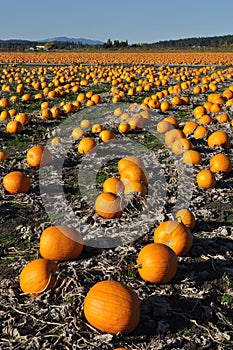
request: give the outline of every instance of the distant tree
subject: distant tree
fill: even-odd
[[[113,45],[112,41],[110,40],[112,39],[108,39],[106,43],[104,43],[104,47],[107,48],[111,48]]]

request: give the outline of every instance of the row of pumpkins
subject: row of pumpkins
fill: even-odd
[[[183,209],[178,212],[176,216],[177,220],[172,220],[161,223],[154,231],[154,243],[148,244],[142,248],[138,255],[135,267],[142,279],[151,283],[165,283],[171,280],[176,274],[178,265],[178,256],[183,256],[191,249],[193,238],[191,231],[195,224],[195,218],[189,210]],[[43,231],[40,237],[39,249],[41,257],[27,264],[20,273],[20,286],[23,292],[28,295],[36,297],[49,290],[55,288],[59,274],[59,269],[57,262],[78,259],[82,253],[84,244],[81,234],[77,231],[65,226],[50,226]],[[84,303],[84,315],[90,324],[101,331],[113,334],[122,333],[131,333],[137,326],[140,319],[140,301],[134,290],[128,286],[116,281],[109,280],[96,283],[87,293]],[[148,179],[143,162],[137,157],[124,157],[118,163],[118,169],[122,179],[110,178],[103,183],[103,191],[96,200],[95,207],[96,213],[107,219],[118,217],[122,211],[122,204],[118,200],[118,193],[123,191],[127,194],[133,192],[146,195]],[[30,179],[20,171],[7,174],[3,179],[3,186],[8,193],[16,194],[29,191],[30,185]],[[28,150],[26,160],[30,166],[38,166],[48,164],[51,160],[51,154],[43,146],[37,145]]]

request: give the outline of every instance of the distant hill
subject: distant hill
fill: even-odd
[[[54,37],[56,38],[52,38],[40,40],[38,41],[43,43],[50,42],[63,42],[79,44],[80,43],[84,45],[103,45],[104,43],[104,42],[97,40],[88,39],[82,38],[78,38],[60,37]]]

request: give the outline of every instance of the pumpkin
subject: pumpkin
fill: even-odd
[[[85,131],[82,129],[78,127],[76,129],[75,127],[72,131],[72,135],[71,133],[72,138],[76,140],[86,135]]]
[[[2,151],[0,151],[0,162],[4,161],[8,159],[8,156],[6,152]]]
[[[185,135],[188,135],[192,133],[198,125],[197,123],[193,121],[190,121],[186,123],[183,128],[183,131]]]
[[[219,123],[225,123],[229,121],[230,119],[228,114],[226,113],[220,113],[222,114],[218,114],[215,118]]]
[[[163,120],[158,123],[156,128],[158,133],[162,133],[163,134],[169,131],[170,130],[174,129],[174,125],[173,125],[168,121]]]
[[[131,193],[136,194],[134,193],[139,193],[140,195],[144,197],[147,193],[147,188],[143,183],[135,181],[129,181],[128,179],[124,179],[126,180],[123,180],[124,188],[124,193],[127,195]]]
[[[228,149],[230,148],[230,141],[229,137],[226,132],[222,131],[215,131],[209,136],[207,141],[210,148],[222,146],[221,147]]]
[[[219,171],[226,173],[230,172],[232,170],[232,166],[231,161],[227,155],[219,153],[221,154],[217,154],[210,159],[210,171],[212,171],[214,173],[221,172]]]
[[[195,165],[196,164],[200,164],[202,162],[202,158],[201,153],[195,150],[188,150],[184,152],[182,156],[182,160],[184,164],[191,164]]]
[[[79,142],[78,147],[78,152],[83,154],[87,154],[91,152],[93,152],[94,148],[95,148],[96,144],[95,140],[89,137],[85,137]]]
[[[30,186],[30,180],[28,176],[24,173],[20,171],[13,171],[4,176],[2,184],[3,184],[3,186],[8,193],[13,194],[25,193],[29,192]]]
[[[193,137],[196,139],[200,139],[204,138],[207,134],[208,131],[207,128],[202,125],[200,125],[194,130]]]
[[[79,232],[73,229],[63,226],[50,226],[43,231],[40,238],[40,253],[43,258],[50,260],[57,261],[61,261],[72,260],[77,258],[81,255],[83,248],[83,239]]]
[[[199,118],[206,114],[207,112],[206,108],[205,107],[200,105],[200,106],[195,107],[193,111],[193,112],[195,118]]]
[[[165,144],[170,147],[171,147],[174,142],[178,139],[180,138],[184,138],[185,136],[185,135],[182,130],[177,129],[173,129],[166,132],[165,137]]]
[[[44,147],[41,145],[34,145],[27,151],[26,158],[27,163],[32,167],[44,166],[50,164],[52,160],[52,158],[51,154],[48,149]]]
[[[83,119],[82,121],[81,119],[80,126],[82,129],[90,129],[92,124],[90,120],[86,119]]]
[[[92,133],[99,133],[103,130],[103,126],[102,125],[97,123],[98,124],[94,124],[92,127]]]
[[[130,156],[122,158],[118,161],[118,170],[120,174],[126,167],[130,165],[135,164],[141,167],[144,167],[143,161],[139,158],[135,156]]]
[[[28,293],[31,296],[39,296],[44,292],[54,288],[56,283],[59,269],[57,265],[53,262],[42,258],[41,259],[37,259],[27,264],[22,270],[20,274],[20,287],[24,293]]]
[[[122,121],[124,122],[121,122],[118,126],[118,130],[119,132],[125,134],[123,133],[128,133],[130,129],[130,125],[126,122]]]
[[[178,263],[177,255],[175,253],[170,247],[164,244],[160,243],[152,243],[147,245],[142,248],[138,255],[137,262],[138,272],[142,279],[149,282],[154,283],[165,283],[170,281],[175,275],[177,271]]]
[[[183,256],[187,254],[191,248],[192,246],[193,241],[193,237],[191,231],[184,225],[183,224],[176,221],[169,220],[169,221],[162,222],[154,231],[154,242],[157,243],[161,243],[167,245],[179,256]]]
[[[165,112],[171,109],[171,104],[167,101],[162,101],[160,105],[160,108],[161,112]]]
[[[114,177],[113,177],[106,179],[103,184],[103,192],[110,192],[116,194],[119,192],[123,193],[124,191],[124,185],[122,181]]]
[[[215,187],[216,183],[216,180],[213,173],[209,170],[208,169],[204,169],[199,172],[198,173],[196,177],[196,181],[198,186],[204,189],[207,189]]]
[[[168,122],[172,124],[174,127],[174,128],[178,128],[179,124],[177,119],[174,117],[168,116],[170,117],[165,117],[163,120]]]
[[[114,133],[110,130],[102,130],[99,135],[99,138],[104,142],[108,142],[114,139],[115,139],[116,136],[115,133]]]
[[[212,119],[208,114],[203,115],[200,119],[199,117],[198,124],[203,125],[201,124],[207,125],[211,124],[213,120]]]
[[[177,139],[174,143],[173,141],[172,148],[172,152],[176,155],[182,154],[183,152],[192,148],[192,143],[186,138],[179,138],[181,139]]]
[[[18,121],[22,124],[26,124],[25,125],[29,124],[29,119],[27,114],[25,113],[18,113],[15,117],[14,121],[15,120]]]
[[[144,119],[139,115],[134,115],[133,117],[129,118],[128,123],[130,127],[131,130],[141,130],[143,127],[144,123]]]
[[[182,223],[187,227],[190,229],[193,229],[195,226],[195,218],[193,213],[188,209],[180,209],[176,214],[175,216],[178,222]]]
[[[108,192],[104,192],[99,195],[96,199],[95,204],[95,210],[97,214],[104,218],[109,219],[117,218],[121,216],[124,205],[124,203],[122,199],[115,194],[113,193]]]
[[[21,122],[14,120],[12,120],[8,122],[6,126],[6,131],[11,134],[14,134],[19,133],[23,130],[23,126]]]
[[[124,179],[128,179],[129,181],[142,182],[146,185],[148,184],[148,176],[145,171],[144,169],[143,169],[139,166],[135,164],[131,164],[121,171],[120,175],[120,179],[123,181]]]
[[[140,301],[136,293],[129,287],[118,282],[108,280],[110,281],[102,281],[95,284],[88,292],[84,301],[84,314],[88,322],[94,327],[103,332],[106,332],[112,334],[123,333],[127,334],[132,332],[138,325],[140,318]]]

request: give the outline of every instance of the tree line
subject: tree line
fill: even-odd
[[[38,41],[22,40],[0,40],[0,51],[16,51],[39,50],[68,50],[72,51],[79,50],[116,50],[120,49],[127,50],[159,50],[168,49],[170,50],[175,49],[179,50],[186,49],[214,49],[233,50],[233,35],[230,35],[206,37],[197,37],[181,39],[160,41],[153,43],[139,43],[129,44],[127,39],[124,41],[108,39],[103,45],[95,45],[85,44],[81,42],[56,41],[44,43]]]

